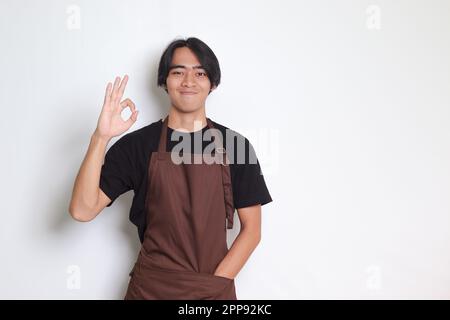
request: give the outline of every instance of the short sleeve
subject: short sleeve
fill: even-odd
[[[252,146],[246,139],[247,149],[254,153],[253,154],[255,161],[250,161],[251,157],[247,157],[245,163],[234,163],[234,173],[232,177],[233,192],[234,204],[236,209],[259,204],[263,205],[273,201],[266,184],[259,161],[256,157]]]
[[[133,181],[132,177],[134,172],[132,162],[130,158],[130,154],[126,149],[130,147],[125,139],[121,138],[112,145],[106,153],[104,162],[101,168],[100,183],[100,188],[111,200],[107,207],[111,206],[117,197],[133,188]]]

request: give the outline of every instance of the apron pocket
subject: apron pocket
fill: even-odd
[[[234,295],[234,279],[232,279],[208,273],[201,273],[193,271],[181,270],[174,270],[162,269],[140,264],[133,274],[134,282],[139,288],[143,295],[142,299],[182,299],[191,300],[214,299],[235,299]]]

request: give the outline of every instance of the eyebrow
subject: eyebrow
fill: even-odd
[[[175,68],[181,68],[186,69],[186,66],[182,65],[172,65],[170,66],[168,71],[170,71]],[[192,67],[194,68],[192,69],[203,69],[205,68],[201,65],[197,65]]]

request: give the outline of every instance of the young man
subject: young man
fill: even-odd
[[[108,83],[103,107],[86,155],[76,179],[69,210],[73,218],[80,221],[91,221],[107,206],[111,206],[117,197],[130,189],[135,191],[129,219],[137,226],[142,247],[133,269],[125,299],[236,299],[234,279],[260,241],[261,233],[261,206],[272,201],[264,180],[259,163],[248,140],[241,135],[206,117],[205,108],[206,97],[220,84],[220,70],[218,61],[212,50],[203,42],[196,38],[172,41],[161,56],[158,73],[158,84],[168,93],[171,103],[167,117],[121,137],[108,151],[102,164],[107,144],[114,137],[126,132],[137,119],[138,112],[130,99],[121,100],[129,77],[115,78],[114,85]],[[227,249],[226,228],[232,228],[235,207],[240,220],[241,229],[231,248]],[[133,114],[125,122],[121,116],[121,112],[129,106]],[[183,142],[181,162],[179,146]]]

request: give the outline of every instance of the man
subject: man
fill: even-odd
[[[126,132],[137,119],[138,111],[130,99],[121,100],[128,80],[128,75],[107,85],[103,107],[86,155],[75,181],[69,211],[73,218],[79,221],[89,221],[96,217],[106,206],[110,206],[118,196],[131,189],[135,192],[129,218],[137,227],[142,246],[133,270],[125,299],[236,299],[234,279],[260,241],[261,235],[261,206],[272,201],[251,144],[246,138],[206,117],[205,108],[206,97],[220,84],[220,70],[218,61],[212,50],[197,37],[172,41],[161,56],[158,73],[158,83],[169,95],[171,104],[167,117],[121,137],[108,151],[102,164],[107,144],[114,137]],[[235,207],[240,220],[242,229],[229,250],[226,243],[226,228],[232,228]],[[181,142],[188,147],[181,150],[183,162],[174,161],[180,153],[175,151]],[[128,106],[133,114],[124,122],[120,113]],[[211,130],[215,130],[214,139],[205,139]],[[201,135],[201,151],[194,147]],[[244,150],[237,145],[238,141],[244,142]],[[212,145],[212,152],[205,152]]]

